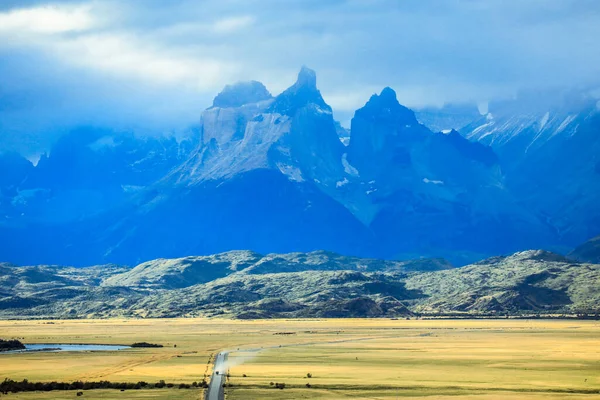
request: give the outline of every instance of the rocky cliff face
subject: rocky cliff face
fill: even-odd
[[[229,178],[242,173],[259,169],[267,169],[280,172],[294,182],[310,182],[318,185],[336,181],[343,169],[341,162],[343,146],[338,139],[331,109],[324,101],[316,85],[316,73],[303,66],[295,84],[273,99],[261,93],[257,96],[247,96],[246,84],[231,85],[215,98],[214,105],[203,113],[202,141],[189,159],[174,174],[179,184],[194,185],[203,181]],[[245,100],[234,102],[223,102],[223,96]]]
[[[424,253],[439,251],[451,252],[459,246],[468,251],[491,254],[506,249],[516,249],[525,238],[522,229],[526,227],[528,233],[535,232],[546,240],[551,240],[535,217],[531,216],[505,188],[504,178],[497,157],[489,147],[468,141],[455,131],[445,133],[434,133],[418,122],[413,112],[399,104],[393,89],[387,88],[378,95],[374,95],[364,107],[357,111],[353,119],[347,160],[353,166],[363,185],[368,187],[369,205],[360,207],[359,213],[370,210],[369,224],[381,240],[386,241],[384,248],[407,253],[415,249]],[[464,247],[458,243],[469,244]]]

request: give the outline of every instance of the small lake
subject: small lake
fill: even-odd
[[[38,352],[68,352],[99,351],[115,351],[130,348],[130,346],[118,345],[108,345],[86,344],[25,344],[26,349],[4,352],[0,353],[0,354],[15,353]]]

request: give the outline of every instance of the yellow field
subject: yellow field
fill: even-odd
[[[210,355],[222,350],[230,350],[230,386],[226,390],[227,399],[385,399],[406,398],[499,400],[504,399],[600,399],[600,323],[592,321],[488,320],[286,320],[240,321],[196,319],[157,320],[101,320],[55,321],[52,325],[42,321],[0,321],[0,338],[21,338],[24,343],[75,343],[128,344],[141,341],[164,344],[166,348],[150,349],[131,349],[114,352],[0,354],[0,379],[43,381],[107,380],[116,382],[159,381],[192,383],[204,379]],[[101,399],[143,398],[148,399],[202,398],[201,390],[167,389],[135,391],[100,390],[86,391],[84,398]],[[72,392],[8,394],[7,399],[47,399],[76,397]],[[285,390],[274,389],[269,382],[286,383]]]

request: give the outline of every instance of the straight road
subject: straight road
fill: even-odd
[[[228,352],[221,352],[216,356],[213,372],[207,393],[206,400],[224,400],[224,390],[223,386],[227,372],[225,369],[225,363],[227,358]]]

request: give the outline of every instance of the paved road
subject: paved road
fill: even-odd
[[[224,368],[229,352],[223,351],[216,356],[213,372],[208,391],[207,390],[206,400],[224,400],[224,390],[223,385],[227,372]],[[339,340],[319,342],[296,343],[245,349],[240,351],[244,353],[251,353],[258,352],[269,349],[288,347],[296,347],[339,343],[363,341],[394,337],[395,336],[383,336],[379,337],[374,337],[350,339]]]
[[[227,358],[228,352],[221,352],[216,356],[213,372],[208,391],[207,392],[206,400],[224,400],[224,392],[223,383],[225,383],[225,377],[227,373],[224,368],[225,362]]]

